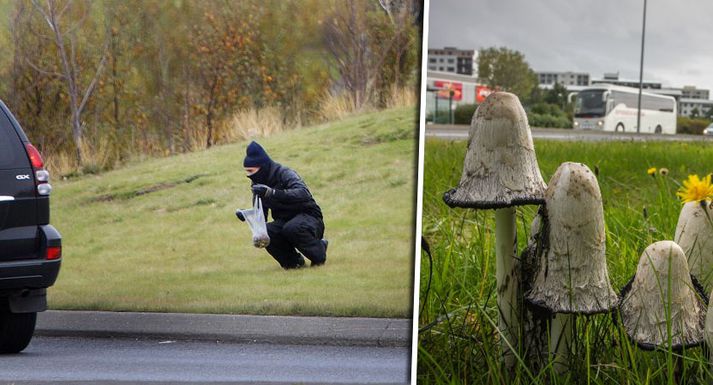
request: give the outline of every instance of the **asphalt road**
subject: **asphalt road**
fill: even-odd
[[[713,143],[713,136],[694,135],[678,134],[674,135],[652,134],[621,133],[586,130],[558,129],[554,129],[532,128],[532,134],[533,138],[540,139],[572,141],[679,141],[708,141]],[[428,124],[425,131],[426,137],[432,137],[451,140],[467,140],[469,127],[465,125],[442,125]]]
[[[94,383],[99,382],[161,382],[170,383],[185,382],[204,383],[209,382],[291,384],[297,383],[364,384],[408,384],[410,361],[410,349],[406,347],[390,348],[378,347],[321,346],[223,343],[199,341],[171,341],[149,340],[53,337],[35,337],[28,348],[19,355],[0,356],[0,382],[25,383],[36,383],[52,381],[64,381]]]

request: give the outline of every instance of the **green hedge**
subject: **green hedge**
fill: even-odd
[[[531,106],[528,110],[528,119],[531,127],[552,128],[572,128],[572,120],[565,111],[562,110],[557,104],[538,103]]]
[[[531,127],[548,128],[572,128],[572,123],[570,119],[568,119],[566,115],[554,116],[556,115],[545,114],[529,113],[528,116],[529,123]]]
[[[703,129],[707,127],[711,122],[710,120],[702,118],[697,118],[695,119],[683,116],[677,116],[677,133],[692,134],[698,135],[702,134]]]
[[[528,117],[530,126],[534,127],[553,128],[572,128],[572,119],[568,117],[567,113],[561,109],[557,104],[538,103],[531,106],[528,110]],[[454,112],[454,124],[469,125],[477,108],[477,104],[462,104],[457,106]],[[447,123],[447,112],[443,112],[438,118],[438,123]],[[429,120],[432,120],[432,115],[429,113]]]
[[[472,118],[477,108],[477,104],[462,104],[457,106],[454,112],[454,124],[461,124],[470,125]]]

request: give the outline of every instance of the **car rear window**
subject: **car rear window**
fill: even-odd
[[[26,167],[28,161],[22,143],[9,120],[1,111],[0,113],[0,169],[17,168]]]

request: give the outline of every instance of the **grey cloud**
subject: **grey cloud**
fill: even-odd
[[[567,70],[589,72],[593,78],[599,78],[606,72],[620,72],[621,78],[638,79],[643,1],[625,1],[605,0],[601,1],[563,0],[536,1],[528,0],[475,1],[461,0],[432,0],[430,4],[428,47],[456,46],[475,49],[492,46],[504,46],[521,51],[535,70]],[[710,17],[713,13],[713,0],[693,0],[682,2],[669,2],[649,0],[648,5],[644,79],[661,81],[668,86],[694,85],[713,90],[713,51],[710,47],[712,35]]]

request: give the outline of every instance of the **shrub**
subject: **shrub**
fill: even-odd
[[[572,121],[565,115],[561,115],[557,116],[548,114],[539,114],[530,112],[528,115],[528,120],[531,127],[550,128],[572,128]]]
[[[556,116],[565,115],[561,108],[557,105],[553,104],[542,103],[538,103],[530,106],[530,111],[534,113],[546,115],[551,115]]]
[[[698,135],[702,134],[703,129],[707,127],[711,122],[710,120],[702,118],[695,118],[695,119],[683,116],[677,116],[677,133],[692,134]]]
[[[469,125],[471,122],[476,109],[477,109],[477,104],[462,104],[457,106],[454,112],[454,124],[464,124]]]
[[[538,103],[531,106],[528,110],[528,119],[531,127],[554,128],[572,128],[572,120],[565,111],[563,111],[557,104]]]

